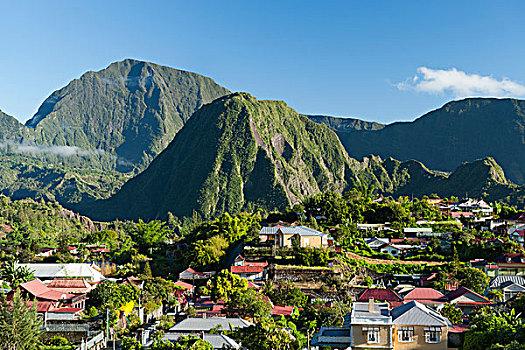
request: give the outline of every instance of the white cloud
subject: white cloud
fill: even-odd
[[[483,76],[475,74],[469,74],[454,68],[447,70],[432,69],[427,67],[419,67],[415,76],[395,85],[399,90],[413,90],[432,94],[436,94],[450,92],[457,97],[487,96],[496,97],[521,97],[525,96],[525,85],[513,81],[508,78],[504,78],[500,80],[496,79],[491,76]]]
[[[105,153],[103,149],[88,150],[82,149],[78,147],[74,146],[53,146],[33,144],[19,144],[9,141],[0,143],[0,147],[10,146],[15,153],[43,154],[52,154],[67,157],[76,155],[83,156],[97,155],[101,155]]]

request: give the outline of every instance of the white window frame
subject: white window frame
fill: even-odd
[[[441,343],[441,327],[427,327],[429,328],[425,328],[425,339],[426,343],[432,344]],[[435,340],[431,340],[431,336],[435,336],[436,338]]]
[[[365,330],[367,334],[367,344],[377,344],[381,341],[379,341],[380,337],[380,329],[377,327],[368,327],[370,328],[366,328]]]
[[[398,341],[402,343],[409,343],[413,342],[414,332],[414,327],[402,327],[398,328]],[[404,338],[409,338],[406,340],[404,340]]]

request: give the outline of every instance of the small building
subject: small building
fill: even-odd
[[[296,244],[302,247],[312,247],[317,248],[328,247],[334,243],[332,238],[328,234],[303,226],[298,226],[284,227],[280,226],[278,227],[264,228],[258,233],[261,238],[261,242],[270,241],[273,236],[275,246],[276,245],[282,248],[286,247],[291,248]]]
[[[205,272],[199,272],[190,267],[185,270],[179,274],[179,280],[187,280],[204,279],[208,279],[214,275],[215,275],[215,271]]]
[[[372,298],[367,302],[354,302],[350,317],[346,316],[342,327],[321,327],[320,331],[314,335],[311,344],[315,346],[329,346],[341,349],[401,349],[405,350],[418,349],[430,349],[443,350],[447,349],[447,343],[449,320],[437,312],[416,301],[401,305],[391,310],[387,303],[376,303]]]
[[[525,277],[519,276],[498,276],[490,281],[489,287],[491,290],[498,289],[503,292],[503,302],[506,302],[521,293],[525,293]]]
[[[381,238],[373,237],[375,238],[368,239],[366,242],[367,245],[373,250],[374,250],[378,251],[379,249],[387,244],[391,243],[390,242],[389,238]]]
[[[443,301],[454,304],[463,311],[464,314],[468,314],[474,310],[480,307],[494,305],[490,300],[471,290],[465,287],[461,287],[457,289],[448,293],[443,297]]]

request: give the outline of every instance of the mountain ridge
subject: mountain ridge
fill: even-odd
[[[397,196],[415,194],[422,196],[437,193],[444,196],[457,195],[464,191],[492,201],[502,199],[523,204],[523,188],[508,182],[502,169],[492,158],[485,158],[461,165],[451,174],[431,171],[419,161],[411,160],[402,162],[391,158],[383,160],[378,156],[368,156],[359,161],[349,156],[334,131],[299,114],[281,101],[259,101],[247,93],[235,93],[220,98],[202,107],[176,136],[172,142],[150,165],[145,171],[129,181],[112,198],[75,207],[82,213],[97,220],[166,218],[169,212],[177,216],[188,216],[195,210],[208,219],[226,212],[234,213],[258,207],[267,210],[280,209],[299,202],[306,197],[324,191],[342,192],[359,183],[375,186],[381,194]]]
[[[501,165],[512,181],[521,184],[525,184],[525,171],[521,165],[525,160],[525,100],[514,99],[478,98],[469,98],[449,102],[442,107],[427,113],[411,122],[397,122],[389,124],[378,130],[355,130],[351,131],[335,130],[350,156],[359,159],[370,154],[377,154],[384,158],[391,157],[401,160],[418,159],[432,169],[451,171],[459,164],[465,161],[472,161],[489,156],[494,158]]]

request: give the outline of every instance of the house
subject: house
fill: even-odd
[[[392,307],[396,307],[403,304],[403,299],[401,296],[391,289],[375,288],[368,288],[358,297],[357,302],[364,302],[370,300],[368,299],[373,299],[381,302],[385,302]]]
[[[179,280],[187,280],[204,279],[208,279],[214,275],[215,275],[215,271],[205,272],[199,272],[190,267],[185,270],[179,274]]]
[[[468,314],[475,309],[480,307],[494,305],[490,300],[471,290],[465,287],[461,287],[457,289],[448,293],[444,296],[442,300],[449,303],[454,304],[463,311],[464,314]]]
[[[86,280],[93,283],[97,283],[105,279],[104,275],[101,273],[99,267],[93,264],[75,263],[67,263],[63,264],[59,263],[30,263],[28,264],[18,263],[16,267],[26,267],[33,272],[34,277],[43,281],[50,280],[57,278],[78,278]]]
[[[436,311],[416,301],[411,301],[407,303],[391,310],[393,329],[394,348],[406,350],[413,349],[447,349],[448,327],[451,323],[448,319],[444,317]]]
[[[431,236],[432,232],[432,228],[420,227],[415,227],[413,228],[409,227],[403,229],[403,233],[404,233],[406,237],[417,237],[424,236],[430,234]]]
[[[342,327],[321,327],[320,331],[313,337],[311,345],[318,346],[331,346],[335,348],[348,349],[447,349],[447,342],[449,321],[437,312],[416,301],[401,305],[391,310],[387,303],[375,303],[372,298],[367,302],[355,302],[352,307],[351,314],[346,316]]]
[[[383,246],[390,243],[390,242],[389,238],[379,238],[375,237],[367,240],[366,243],[372,250],[376,250],[377,251]]]
[[[292,226],[290,227],[281,227],[263,228],[259,233],[262,241],[270,241],[270,237],[274,237],[274,244],[282,248],[286,247],[290,248],[297,244],[301,247],[313,247],[317,248],[328,247],[334,243],[332,238],[328,234],[303,226]]]
[[[466,211],[475,212],[473,213],[478,213],[485,216],[490,215],[493,213],[493,208],[487,203],[483,200],[478,200],[468,199],[456,206],[460,209],[458,210]]]
[[[476,268],[484,272],[487,276],[492,277],[500,276],[499,275],[499,267],[497,264],[488,262],[488,261],[481,259],[474,259],[476,260],[471,260],[469,263],[470,267]]]
[[[84,309],[87,298],[85,293],[81,294],[71,294],[52,289],[39,280],[36,279],[19,285],[22,294],[32,300],[36,299],[38,301],[51,301],[55,303],[55,306]]]
[[[395,244],[386,244],[380,248],[380,252],[390,254],[395,257],[398,257],[402,255],[408,255],[410,251],[417,250],[421,250],[425,248],[420,247],[422,246]]]
[[[248,280],[262,280],[266,278],[266,269],[267,263],[266,265],[244,266],[231,266],[230,271],[231,273],[239,276]]]
[[[276,226],[270,227],[262,227],[260,231],[259,232],[259,237],[261,242],[269,242],[273,244],[275,244],[276,241],[277,231],[281,226],[282,228],[281,224]]]
[[[515,225],[514,225],[508,229],[508,234],[510,239],[515,242],[523,245],[525,242],[525,224],[517,224]]]
[[[417,287],[403,294],[403,298],[405,303],[411,302],[412,301],[416,301],[420,303],[429,306],[434,307],[445,302],[443,300],[444,294],[432,288]]]
[[[498,266],[496,270],[496,276],[502,275],[507,276],[525,276],[525,255],[520,253],[506,253],[492,260],[491,263]],[[473,263],[471,267],[476,267]]]
[[[266,278],[266,271],[268,264],[267,262],[248,262],[240,254],[234,259],[232,267],[230,265],[230,272],[248,280],[262,280]]]
[[[490,281],[489,287],[491,290],[498,289],[503,292],[503,302],[506,302],[514,297],[520,293],[525,292],[525,277],[521,276],[498,276]]]

